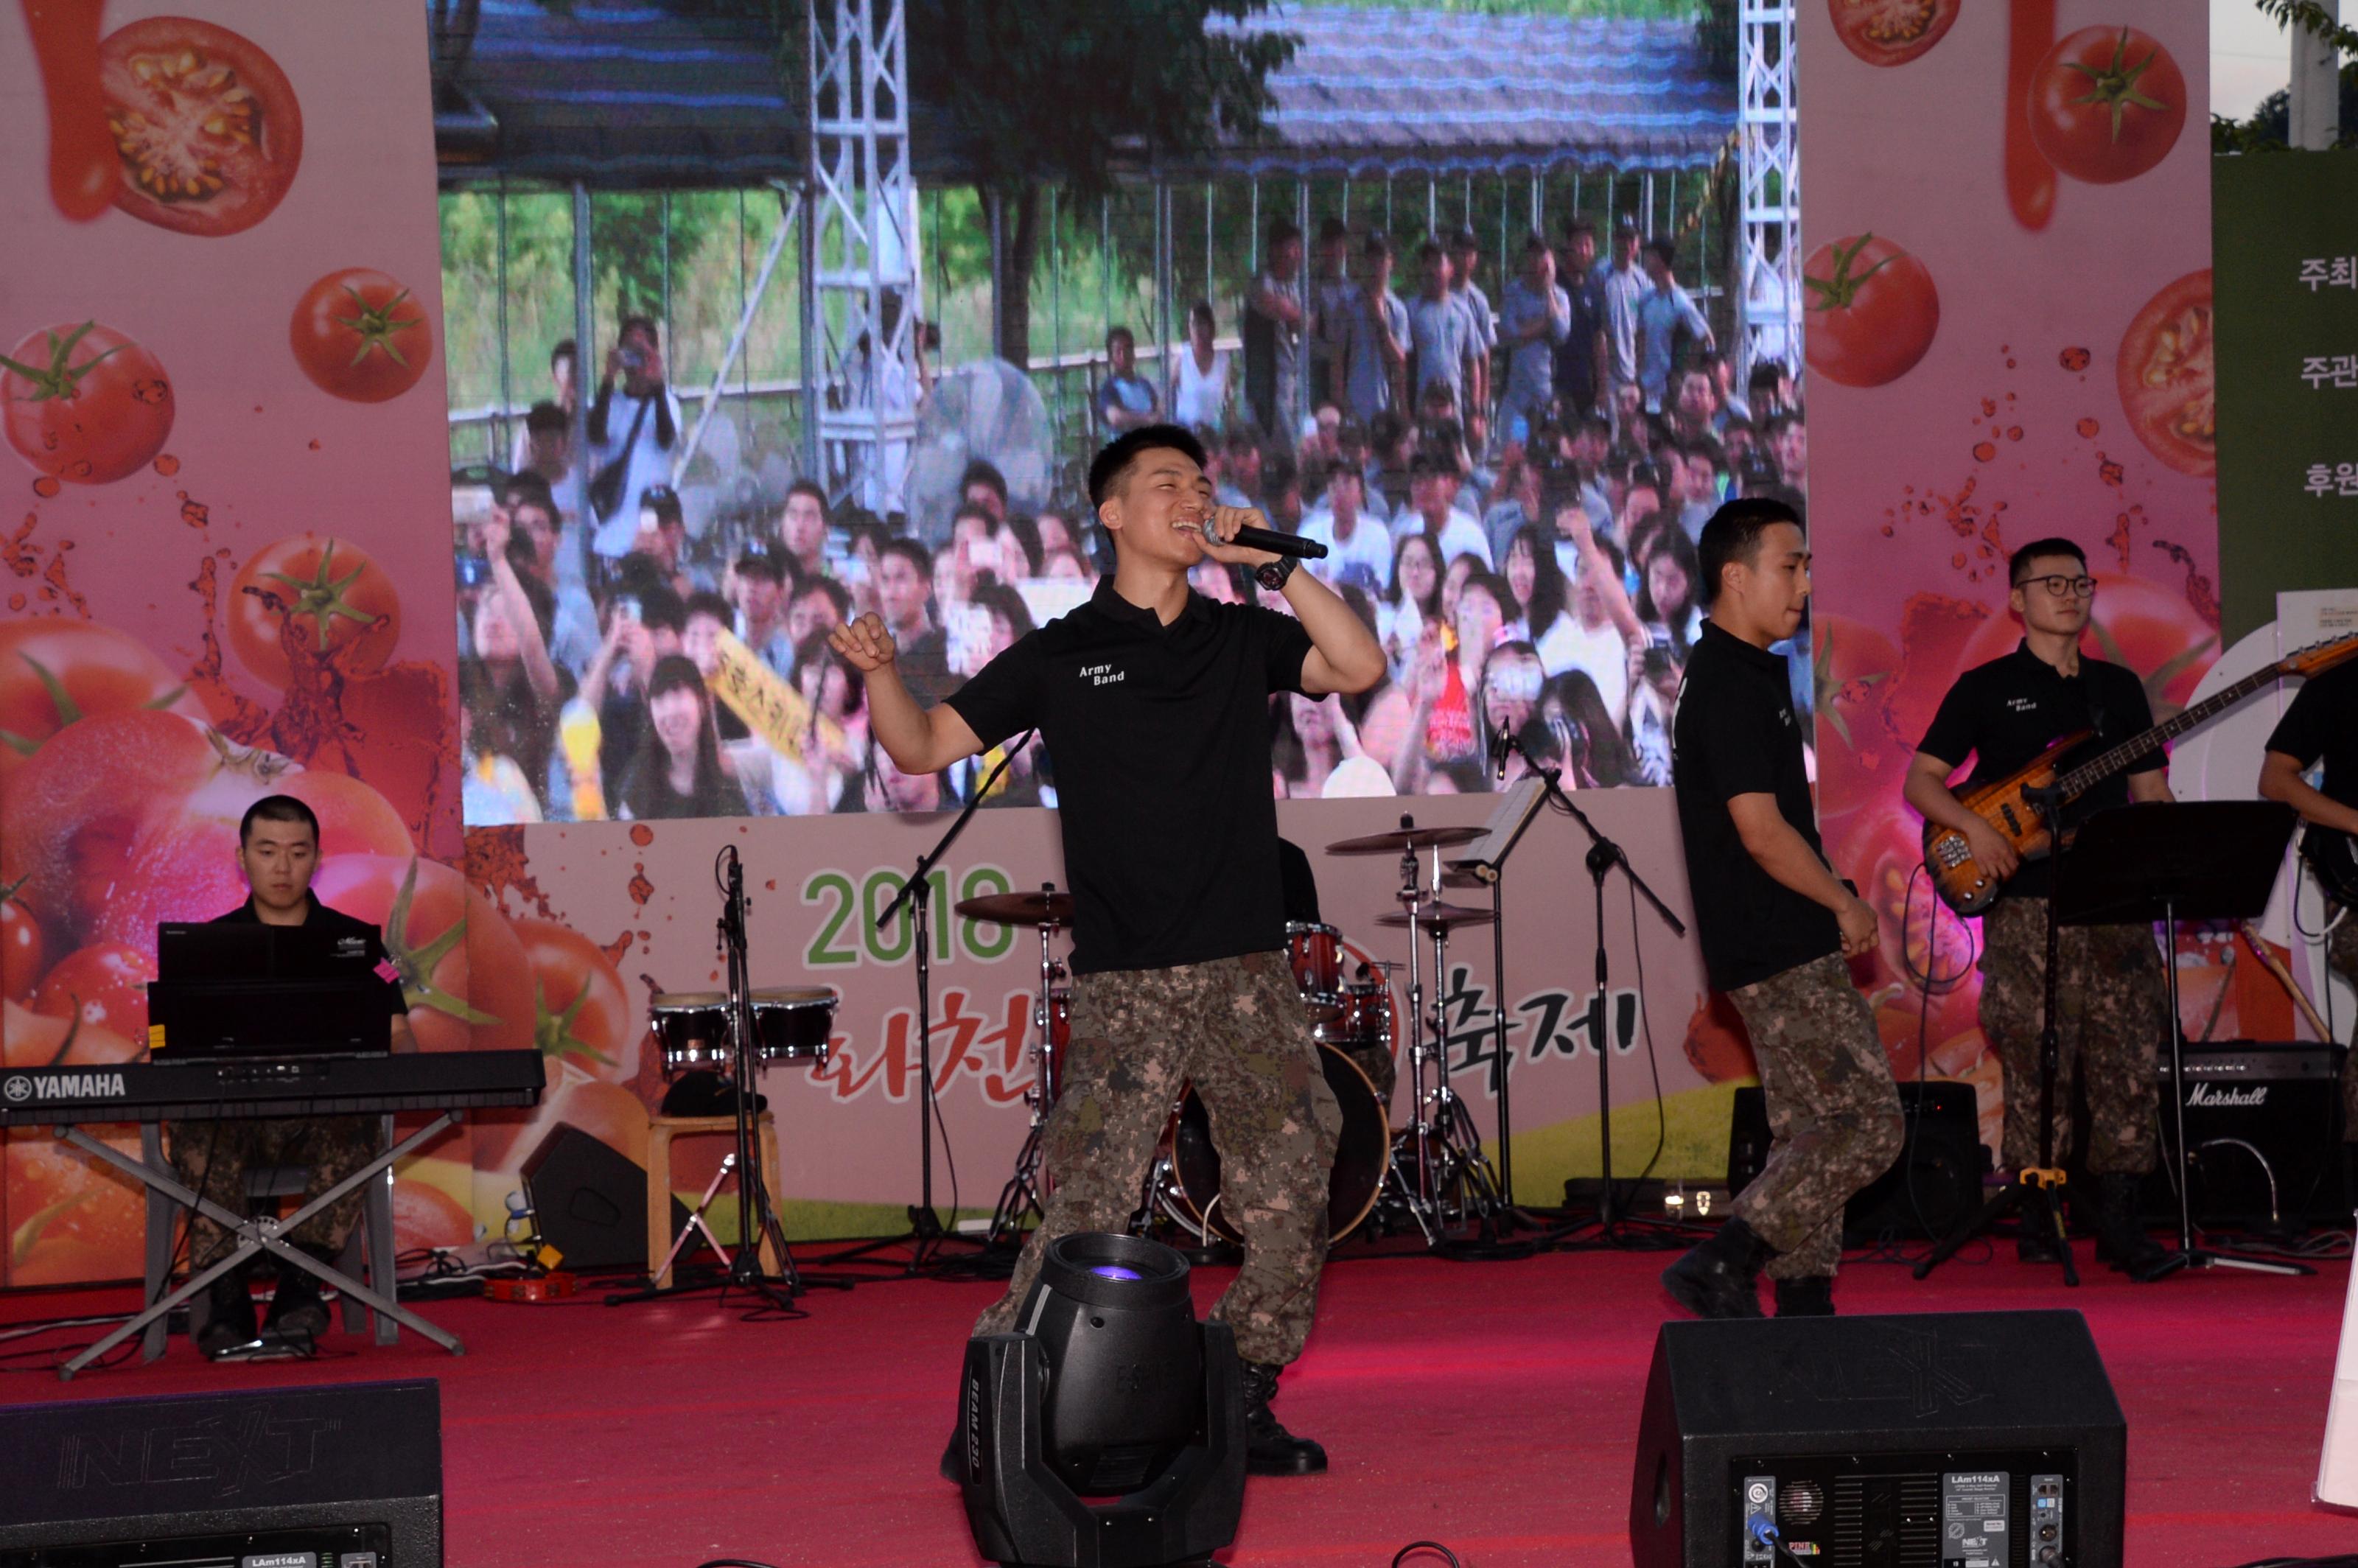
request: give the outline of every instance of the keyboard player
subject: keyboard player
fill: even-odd
[[[309,1184],[299,1203],[323,1192],[381,1153],[381,1119],[365,1115],[241,1120],[211,1120],[166,1130],[170,1160],[185,1184],[232,1212],[247,1213],[246,1175],[251,1169],[307,1167]],[[242,818],[238,859],[251,892],[245,903],[216,922],[318,926],[362,937],[382,956],[380,929],[324,905],[309,891],[319,859],[319,822],[309,806],[292,796],[276,794],[254,803]],[[263,1334],[306,1345],[325,1329],[329,1319],[315,1278],[298,1268],[281,1268],[266,1321],[258,1327],[247,1265],[225,1275],[211,1286],[195,1338],[202,1352],[215,1359],[247,1347]],[[288,1240],[323,1262],[333,1263],[361,1216],[362,1191],[359,1187],[293,1232]],[[190,1265],[200,1271],[233,1249],[234,1239],[216,1223],[191,1215]],[[411,1048],[400,978],[387,962],[381,966],[395,1051]]]

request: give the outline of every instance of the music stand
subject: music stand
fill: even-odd
[[[2257,918],[2266,911],[2298,817],[2291,806],[2270,800],[2138,805],[2098,813],[2080,829],[2053,893],[2059,925],[2085,925],[2158,923],[2164,925],[2171,1092],[2177,1138],[2180,1228],[2178,1257],[2153,1277],[2181,1268],[2232,1267],[2260,1272],[2297,1275],[2314,1272],[2302,1265],[2197,1248],[2190,1216],[2191,1153],[2185,1136],[2182,1027],[2175,939],[2180,921],[2235,922]]]

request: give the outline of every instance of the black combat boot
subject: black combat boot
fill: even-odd
[[[1761,1318],[1756,1279],[1774,1252],[1742,1218],[1730,1218],[1710,1238],[1690,1249],[1660,1274],[1662,1284],[1680,1304],[1696,1316],[1706,1318]]]
[[[315,1275],[285,1260],[279,1261],[277,1281],[264,1325],[265,1330],[284,1339],[316,1340],[329,1327],[329,1313]],[[324,1262],[329,1261],[322,1249],[303,1245],[299,1249]]]
[[[1269,1407],[1277,1390],[1280,1367],[1246,1361],[1242,1365],[1242,1388],[1246,1404],[1247,1472],[1258,1476],[1300,1476],[1324,1473],[1327,1467],[1326,1454],[1317,1442],[1292,1435],[1278,1421]]]
[[[1833,1281],[1831,1276],[1812,1276],[1774,1281],[1776,1316],[1781,1318],[1836,1315],[1832,1292]]]
[[[241,1265],[214,1281],[208,1288],[205,1299],[205,1322],[195,1330],[194,1338],[199,1349],[211,1359],[252,1344],[258,1336],[257,1318],[249,1288],[246,1266]]]
[[[2153,1240],[2137,1216],[2137,1175],[2112,1173],[2096,1175],[2094,1214],[2098,1231],[2097,1258],[2141,1283],[2169,1271],[2173,1254]]]

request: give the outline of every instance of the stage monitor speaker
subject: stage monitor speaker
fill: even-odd
[[[2190,1196],[2193,1219],[2206,1228],[2305,1230],[2315,1227],[2347,1228],[2352,1211],[2342,1147],[2342,1046],[2320,1044],[2231,1041],[2185,1046],[2185,1131],[2194,1152]],[[2147,1218],[2174,1227],[2178,1220],[2176,1127],[2167,1053],[2160,1063],[2162,1163],[2142,1186]]]
[[[84,1400],[0,1407],[0,1568],[115,1568],[170,1564],[185,1568],[438,1568],[442,1562],[442,1472],[438,1383],[409,1380],[171,1397]]]
[[[1979,1140],[1977,1093],[1971,1084],[1950,1081],[1900,1083],[1898,1090],[1906,1128],[1902,1155],[1888,1173],[1851,1198],[1844,1214],[1844,1245],[1864,1246],[1894,1238],[1943,1238],[1977,1210],[1983,1200],[1982,1179],[1991,1163],[1987,1149]],[[1755,1085],[1736,1090],[1728,1160],[1728,1184],[1731,1195],[1741,1192],[1762,1170],[1769,1152],[1770,1133],[1762,1091]]]
[[[553,1129],[523,1164],[521,1173],[541,1238],[560,1251],[568,1270],[647,1266],[645,1168],[593,1136],[567,1123]],[[670,1230],[675,1237],[687,1221],[687,1210],[674,1197]]]
[[[1642,1409],[1628,1516],[1634,1568],[2119,1568],[2124,1557],[2125,1422],[2083,1319],[2074,1311],[1671,1322],[1660,1330]]]

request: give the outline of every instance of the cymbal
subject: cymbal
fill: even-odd
[[[1333,842],[1325,846],[1325,852],[1342,855],[1366,855],[1393,853],[1467,843],[1483,838],[1483,828],[1450,827],[1408,827]]]
[[[957,916],[1010,925],[1058,926],[1071,924],[1074,907],[1072,894],[1063,892],[1023,891],[973,897],[957,902],[953,907]]]
[[[1491,910],[1439,902],[1424,904],[1415,914],[1416,924],[1422,927],[1439,927],[1444,930],[1462,925],[1480,925],[1492,922],[1496,917]],[[1411,915],[1404,912],[1394,912],[1377,916],[1376,924],[1390,927],[1405,927],[1411,925]]]

